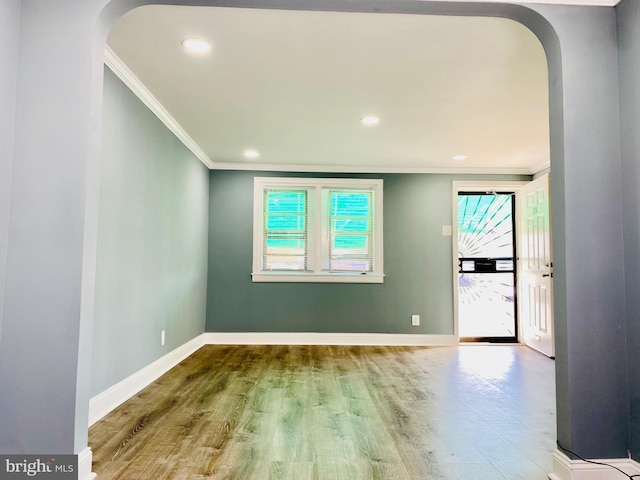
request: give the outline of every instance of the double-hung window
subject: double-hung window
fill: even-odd
[[[255,177],[254,182],[254,238],[252,278],[254,282],[318,282],[383,283],[382,179],[352,179]]]

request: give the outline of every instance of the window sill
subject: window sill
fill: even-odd
[[[367,274],[353,273],[322,273],[318,274],[306,272],[260,272],[258,273],[252,273],[252,282],[270,282],[293,283],[356,283],[379,284],[384,283],[384,275],[368,273]]]

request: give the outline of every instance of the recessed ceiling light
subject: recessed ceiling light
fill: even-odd
[[[245,149],[243,153],[244,157],[247,158],[254,159],[259,157],[260,155],[258,151],[254,149]]]
[[[211,50],[211,44],[204,40],[196,38],[191,38],[183,40],[182,44],[186,51],[190,53],[197,54],[205,54]]]
[[[452,158],[455,160],[457,160],[459,161],[467,159],[467,156],[465,155],[456,155]]]
[[[361,123],[366,126],[374,126],[380,123],[380,118],[374,115],[368,115],[361,118]]]

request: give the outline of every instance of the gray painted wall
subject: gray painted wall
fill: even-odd
[[[75,453],[86,447],[88,393],[81,386],[89,380],[82,370],[91,362],[90,348],[85,338],[93,320],[91,274],[91,254],[98,227],[90,221],[97,213],[96,182],[100,153],[101,52],[108,24],[116,14],[146,2],[142,0],[22,0],[20,21],[9,18],[9,27],[20,30],[9,223],[4,234],[8,239],[2,336],[0,340],[0,448],[3,453]],[[611,8],[538,5],[522,6],[474,3],[313,0],[274,0],[268,4],[276,8],[315,8],[496,15],[520,19],[543,39],[551,67],[552,189],[556,284],[558,439],[581,455],[596,458],[625,458],[629,444],[629,421],[622,237],[622,189],[615,11]],[[174,4],[221,4],[213,0],[175,0]],[[260,0],[236,0],[234,6],[261,6]],[[12,69],[11,55],[1,55],[0,62]],[[625,28],[639,28],[635,13]],[[631,214],[631,232],[638,227]],[[625,160],[625,175],[630,164]]]
[[[640,290],[640,134],[640,2],[633,0],[624,0],[616,9],[618,25],[618,48],[620,68],[621,112],[621,129],[623,172],[625,269],[625,287],[626,293],[628,359],[631,418],[631,443],[630,450],[634,460],[640,460],[640,298],[637,294]]]
[[[2,326],[4,295],[5,269],[7,249],[7,239],[9,216],[9,207],[11,171],[13,156],[13,140],[15,105],[15,95],[18,53],[19,20],[20,16],[20,0],[7,0],[0,3],[0,143],[0,339],[2,334]]]
[[[553,98],[550,121],[552,132],[552,217],[554,260],[554,296],[555,300],[558,443],[586,458],[623,458],[627,456],[629,433],[628,387],[626,373],[627,358],[624,295],[624,276],[622,230],[622,177],[620,156],[617,45],[615,9],[605,7],[579,7],[540,5],[536,7],[554,27],[562,52],[548,51],[550,63],[560,62],[561,99]],[[560,147],[558,143],[558,134],[562,134]]]
[[[87,446],[86,408],[88,393],[77,396],[89,379],[80,374],[82,367],[90,363],[90,355],[82,355],[86,344],[81,341],[81,329],[91,325],[81,313],[81,305],[92,292],[82,287],[85,252],[91,251],[91,230],[85,231],[85,217],[93,209],[90,200],[90,172],[98,163],[98,158],[99,118],[95,117],[94,91],[101,92],[101,70],[94,70],[96,56],[95,34],[92,30],[101,8],[97,3],[63,0],[54,6],[48,1],[22,0],[19,20],[9,19],[11,28],[19,28],[19,46],[15,100],[16,110],[13,134],[13,159],[10,192],[10,212],[7,230],[7,252],[3,321],[0,344],[0,451],[7,453],[77,452]]]
[[[204,331],[206,302],[209,171],[135,96],[109,69],[105,68],[104,90],[103,147],[101,174],[93,345],[92,395],[99,393],[195,337]],[[160,346],[161,330],[166,330],[166,345]]]
[[[281,173],[212,171],[210,187],[209,271],[208,283],[207,331],[230,332],[320,332],[453,334],[453,304],[452,237],[442,235],[442,225],[452,225],[452,180],[497,180],[527,180],[531,177],[462,176],[415,174],[388,174],[367,176],[384,179],[384,284],[252,283],[251,278],[252,256],[253,176],[286,175]],[[411,327],[411,314],[419,314],[422,318],[420,327]],[[288,174],[294,176],[346,176],[322,174]]]

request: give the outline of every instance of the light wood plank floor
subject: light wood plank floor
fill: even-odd
[[[389,479],[436,480],[544,480],[551,469],[551,457],[555,444],[554,362],[522,346],[396,347],[289,346],[205,346],[89,429],[89,439],[98,480],[116,479],[135,480],[141,479],[330,480]]]

